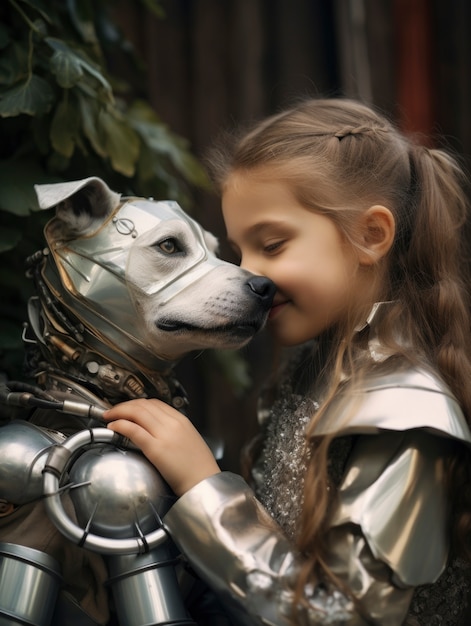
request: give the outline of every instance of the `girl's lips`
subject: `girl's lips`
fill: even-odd
[[[270,320],[274,319],[288,303],[288,301],[284,301],[273,305],[270,310],[268,317],[269,321]]]

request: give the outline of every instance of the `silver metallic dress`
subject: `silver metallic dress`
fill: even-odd
[[[444,467],[456,453],[470,446],[471,435],[459,405],[443,381],[433,371],[404,365],[389,374],[376,375],[366,379],[361,393],[347,402],[341,396],[331,407],[319,427],[319,435],[337,432],[330,449],[329,465],[330,488],[336,490],[338,503],[328,536],[329,567],[351,591],[357,603],[327,582],[306,586],[302,605],[295,606],[293,588],[302,558],[294,546],[302,500],[304,465],[302,450],[304,430],[318,404],[299,392],[299,367],[282,381],[279,393],[264,423],[264,444],[253,470],[253,489],[239,476],[225,471],[201,482],[179,499],[164,518],[165,526],[194,569],[221,596],[236,625],[266,624],[279,626],[289,624],[294,612],[296,623],[308,626],[374,624],[384,626],[464,626],[471,587],[471,565],[451,555],[448,534],[450,512]],[[378,361],[383,358],[371,333],[370,350]]]

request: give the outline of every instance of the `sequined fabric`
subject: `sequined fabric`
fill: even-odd
[[[263,415],[263,448],[252,469],[255,494],[292,541],[298,533],[298,522],[303,503],[304,476],[308,455],[305,445],[305,429],[319,407],[319,402],[307,394],[303,395],[297,391],[308,388],[300,375],[300,368],[307,368],[314,372],[316,368],[313,364],[316,360],[316,345],[312,343],[299,350],[288,363],[278,386],[276,397],[270,410],[266,410],[262,403],[260,411]],[[329,474],[332,485],[338,486],[342,477],[346,460],[351,449],[353,437],[341,437],[332,442],[329,452]]]
[[[471,564],[459,558],[455,558],[435,584],[423,586],[416,589],[411,603],[408,616],[404,626],[469,626],[471,622],[471,614],[468,607],[471,594]]]
[[[285,394],[275,405],[266,427],[264,448],[253,470],[257,496],[275,520],[279,523],[290,539],[294,539],[297,533],[297,524],[303,501],[304,475],[306,463],[304,433],[312,415],[319,407],[315,401],[296,395]]]
[[[284,373],[277,386],[276,396],[266,400],[262,395],[259,406],[259,420],[262,426],[263,438],[263,447],[252,468],[252,477],[255,494],[291,540],[295,539],[298,530],[297,523],[303,502],[304,476],[307,458],[305,447],[305,430],[312,416],[317,410],[319,406],[318,402],[305,394],[294,392],[292,382],[301,364],[306,364],[311,348],[307,347],[296,353],[286,364]],[[270,408],[265,407],[269,402],[273,403]]]
[[[295,392],[299,362],[307,362],[305,353],[287,367],[285,375],[279,383],[277,396],[266,416],[263,426],[264,441],[261,452],[254,465],[252,471],[256,495],[292,541],[300,528],[298,522],[303,502],[304,474],[307,458],[304,446],[304,435],[306,427],[319,405],[316,400]],[[468,607],[471,594],[471,564],[455,557],[436,583],[419,587],[415,590],[404,626],[469,626],[471,618]],[[354,443],[354,437],[341,437],[333,441],[329,453],[329,473],[333,487],[340,485],[346,461]]]

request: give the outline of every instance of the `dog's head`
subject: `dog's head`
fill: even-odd
[[[89,178],[81,181],[36,186],[40,208],[56,207],[56,216],[46,225],[45,234],[52,258],[45,268],[43,277],[54,296],[87,328],[110,348],[148,367],[155,367],[155,358],[172,362],[191,350],[210,348],[238,348],[248,342],[265,323],[275,290],[273,283],[265,278],[256,276],[216,257],[217,240],[191,218],[174,202],[135,198],[123,199],[98,178]]]

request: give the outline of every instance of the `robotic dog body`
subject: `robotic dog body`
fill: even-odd
[[[36,187],[41,208],[56,207],[56,215],[44,228],[48,248],[32,256],[28,264],[38,294],[29,301],[29,325],[24,337],[28,364],[38,383],[34,388],[14,382],[3,391],[3,401],[28,413],[0,427],[0,624],[71,625],[106,624],[109,618],[107,585],[111,590],[119,625],[194,624],[183,604],[185,577],[176,566],[177,555],[159,521],[174,501],[172,492],[145,458],[100,423],[101,412],[115,403],[135,397],[157,397],[185,411],[185,394],[171,372],[176,360],[191,350],[209,348],[236,348],[245,344],[264,324],[273,298],[274,284],[215,257],[216,240],[172,202],[158,202],[137,198],[122,199],[96,177],[80,181]]]

